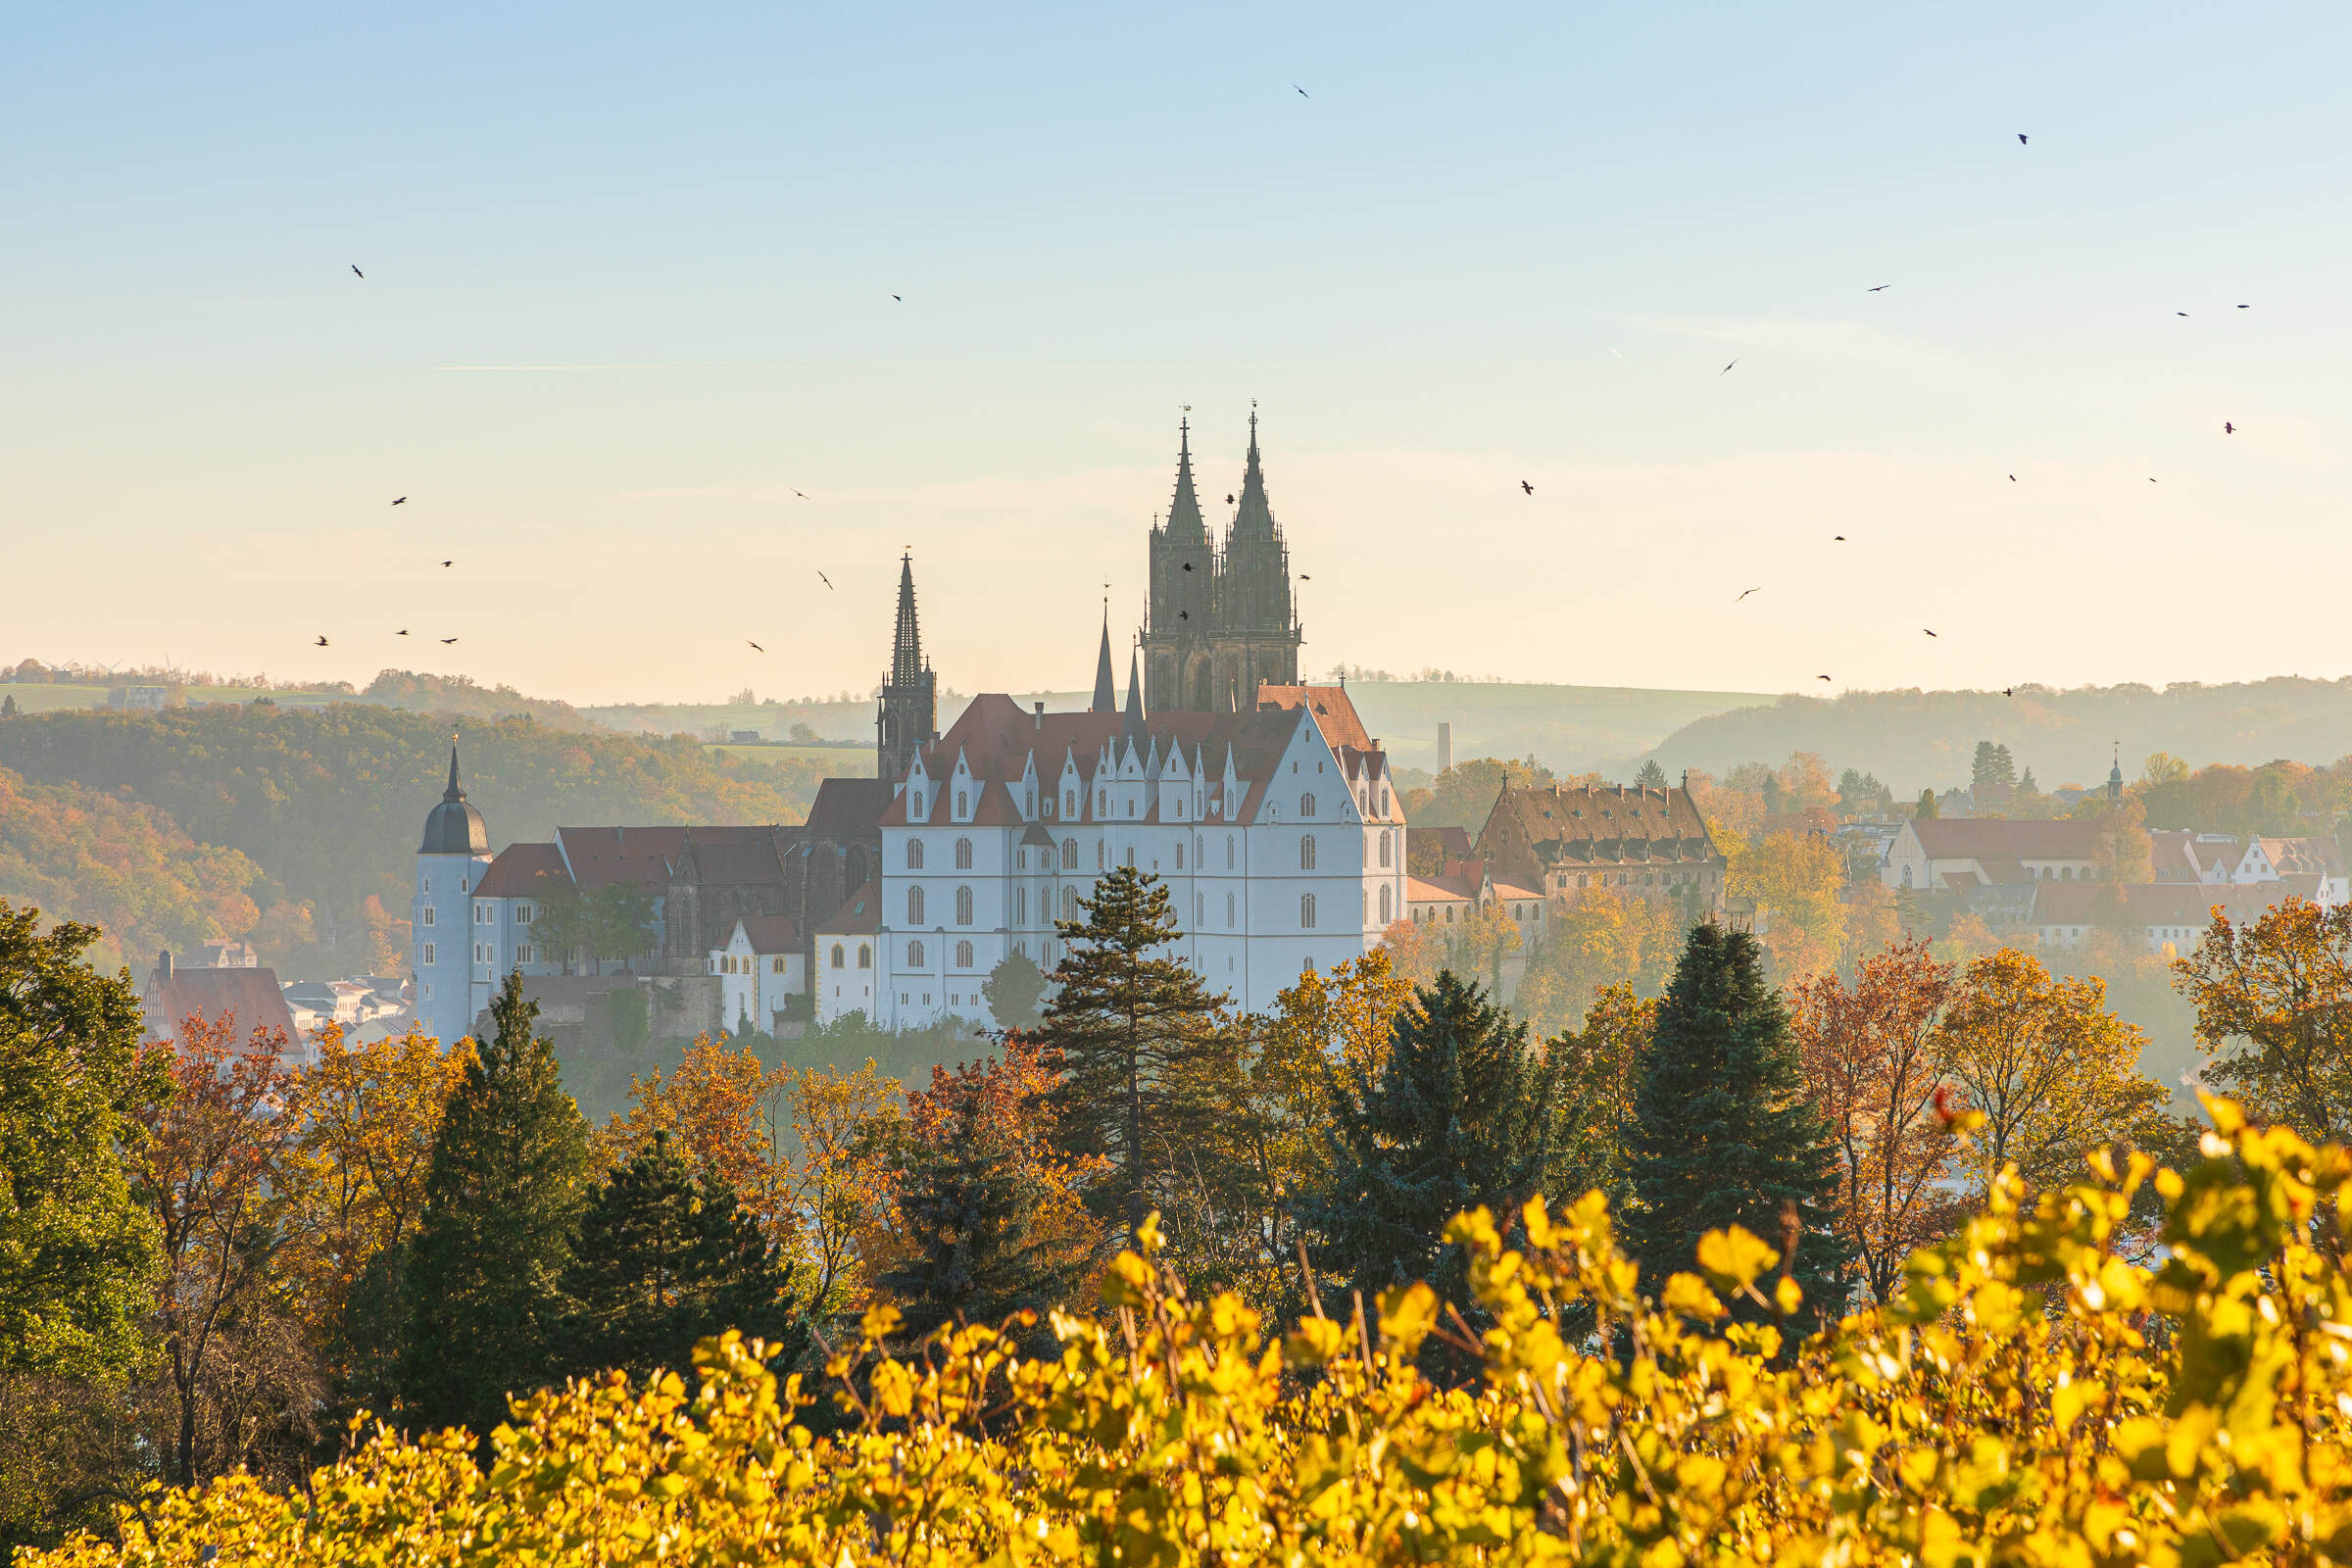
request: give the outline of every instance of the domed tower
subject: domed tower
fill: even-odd
[[[467,802],[461,781],[454,736],[448,780],[442,800],[428,814],[416,858],[417,880],[411,910],[416,1015],[421,1027],[448,1048],[470,1033],[477,1013],[472,984],[470,896],[491,861],[486,824],[481,812]]]

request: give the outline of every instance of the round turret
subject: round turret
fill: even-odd
[[[419,853],[423,855],[487,855],[490,845],[482,813],[468,803],[459,780],[457,751],[453,745],[448,784],[441,802],[428,813]]]

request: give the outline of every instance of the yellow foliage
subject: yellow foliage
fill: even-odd
[[[1409,1287],[1344,1324],[1316,1314],[1276,1345],[1236,1296],[1195,1300],[1156,1259],[1156,1225],[1107,1277],[1108,1319],[1054,1315],[1058,1354],[1025,1360],[995,1327],[943,1329],[903,1359],[888,1352],[896,1315],[877,1308],[828,1367],[846,1422],[819,1438],[794,1419],[807,1396],[732,1334],[697,1350],[698,1383],[587,1381],[517,1403],[485,1471],[464,1435],[365,1433],[302,1491],[277,1494],[241,1473],[122,1510],[120,1544],[85,1537],[24,1559],[26,1568],[319,1568],[386,1564],[910,1565],[1575,1563],[1621,1568],[1820,1564],[1963,1568],[2342,1562],[2352,1550],[2352,1277],[2338,1249],[2352,1155],[2243,1122],[2218,1101],[2204,1159],[2182,1173],[2094,1155],[2085,1178],[2027,1200],[2007,1176],[1955,1237],[1911,1257],[1902,1290],[1794,1346],[1777,1323],[1733,1321],[1714,1292],[1762,1290],[1772,1249],[1733,1233],[1700,1244],[1715,1283],[1676,1275],[1647,1302],[1596,1193],[1558,1212],[1531,1200],[1510,1246],[1488,1210],[1461,1214],[1447,1234],[1469,1253],[1467,1316]],[[2135,1199],[2161,1208],[2162,1269],[2140,1267]],[[1473,1378],[1433,1383],[1413,1363],[1414,1348],[1442,1346]],[[1784,1316],[1799,1304],[1786,1277],[1768,1295]]]
[[[1845,913],[1838,897],[1845,880],[1844,860],[1827,837],[1777,831],[1729,852],[1726,893],[1754,900],[1759,912],[1760,938],[1776,978],[1788,984],[1834,967],[1845,944]]]

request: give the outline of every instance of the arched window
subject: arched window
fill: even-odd
[[[911,969],[918,969],[924,966],[925,962],[924,945],[919,941],[909,941],[906,950],[906,964]]]
[[[1379,836],[1378,864],[1384,868],[1392,866],[1392,839],[1390,833],[1383,831]]]
[[[1393,916],[1393,888],[1384,882],[1379,892],[1379,921],[1384,927],[1391,923]]]
[[[924,796],[921,791],[915,790],[908,793],[908,821],[922,820]]]
[[[968,941],[960,941],[956,945],[955,956],[956,966],[964,969],[972,968],[974,961],[974,953],[973,944]]]
[[[1075,816],[1077,812],[1074,791],[1065,791],[1063,797],[1062,814],[1066,818]]]
[[[1060,848],[1060,865],[1062,869],[1075,870],[1078,865],[1078,852],[1074,838],[1064,838]]]
[[[1301,896],[1300,905],[1300,929],[1311,930],[1316,928],[1316,895],[1308,893]]]
[[[1184,869],[1185,859],[1185,844],[1180,838],[1174,846],[1175,859],[1175,869],[1180,870]]]
[[[1108,808],[1108,799],[1106,791],[1099,790],[1096,810],[1098,817],[1106,816]]]
[[[1126,867],[1133,868],[1136,863],[1136,849],[1131,845],[1124,849],[1123,862]]]
[[[1026,887],[1022,886],[1014,888],[1014,925],[1026,924]]]
[[[1310,794],[1301,794],[1299,808],[1299,815],[1303,818],[1312,818],[1316,813],[1316,806],[1314,797]]]
[[[1225,923],[1229,930],[1235,928],[1236,918],[1236,895],[1231,892],[1226,893]]]
[[[861,944],[858,949],[858,967],[862,970],[870,968],[872,963],[872,952],[870,944]]]
[[[1312,870],[1316,868],[1316,842],[1312,834],[1301,835],[1299,843],[1299,866],[1301,870]]]
[[[924,893],[920,886],[908,887],[906,899],[906,919],[909,924],[920,924],[924,917]]]
[[[1225,851],[1227,869],[1232,870],[1236,865],[1236,842],[1235,835],[1228,833],[1225,840]]]
[[[918,839],[908,838],[906,847],[906,864],[907,869],[918,870],[924,868],[923,844]]]
[[[1195,929],[1200,929],[1205,927],[1205,894],[1196,893],[1196,906]]]
[[[968,792],[959,789],[956,793],[956,814],[957,818],[961,819],[968,815]]]
[[[1062,908],[1061,919],[1074,922],[1079,917],[1078,897],[1075,888],[1065,886],[1062,891]]]
[[[957,886],[955,897],[956,920],[958,925],[969,925],[973,923],[974,913],[974,901],[973,890],[968,886]]]
[[[973,851],[972,842],[968,839],[957,839],[955,849],[956,869],[970,869],[973,864]]]
[[[1107,847],[1105,842],[1098,841],[1097,852],[1098,870],[1105,869],[1107,865]]]
[[[1379,814],[1385,818],[1389,813],[1390,808],[1388,788],[1385,784],[1379,791]]]
[[[831,953],[831,965],[837,970],[845,967],[846,959],[845,949],[842,944],[836,943],[833,947]]]

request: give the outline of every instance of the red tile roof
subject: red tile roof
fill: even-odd
[[[1930,858],[2091,859],[2097,826],[2090,820],[2020,820],[1989,818],[1934,818],[1912,820],[1911,827]]]
[[[740,917],[738,923],[755,955],[772,955],[796,953],[803,947],[793,921],[786,915],[751,915]]]
[[[818,934],[864,934],[878,930],[880,919],[880,882],[870,880],[852,894],[832,916],[817,925]]]
[[[286,1043],[280,1053],[300,1047],[300,1037],[273,969],[269,967],[188,968],[159,962],[142,991],[142,1004],[149,1041],[177,1038],[184,1019],[194,1014],[214,1023],[232,1018],[236,1038],[241,1046],[256,1027],[280,1033]]]
[[[1343,685],[1279,685],[1268,683],[1259,685],[1256,698],[1260,709],[1272,708],[1290,710],[1307,707],[1328,743],[1335,748],[1349,747],[1369,754],[1380,750],[1368,733]]]
[[[585,891],[619,883],[634,883],[647,888],[665,888],[690,830],[682,826],[557,828],[557,840],[576,883]],[[760,831],[757,829],[722,830],[706,828],[697,831],[708,833],[723,831]]]
[[[515,843],[499,853],[472,891],[473,896],[487,898],[512,898],[541,894],[548,878],[568,880],[559,848],[551,843]]]
[[[885,808],[889,806],[897,780],[840,777],[821,780],[803,831],[809,838],[843,839],[874,835]]]
[[[2247,923],[2290,897],[2311,900],[2319,891],[2319,877],[2302,876],[2270,883],[2222,885],[2174,882],[2125,885],[2122,889],[2126,924],[2135,928],[2161,925],[2202,927],[2210,922],[2212,908],[2219,906],[2232,922]],[[2103,892],[2111,899],[2117,890],[2094,882],[2044,881],[2036,884],[2032,923],[2037,926],[2090,926],[2100,923]]]

